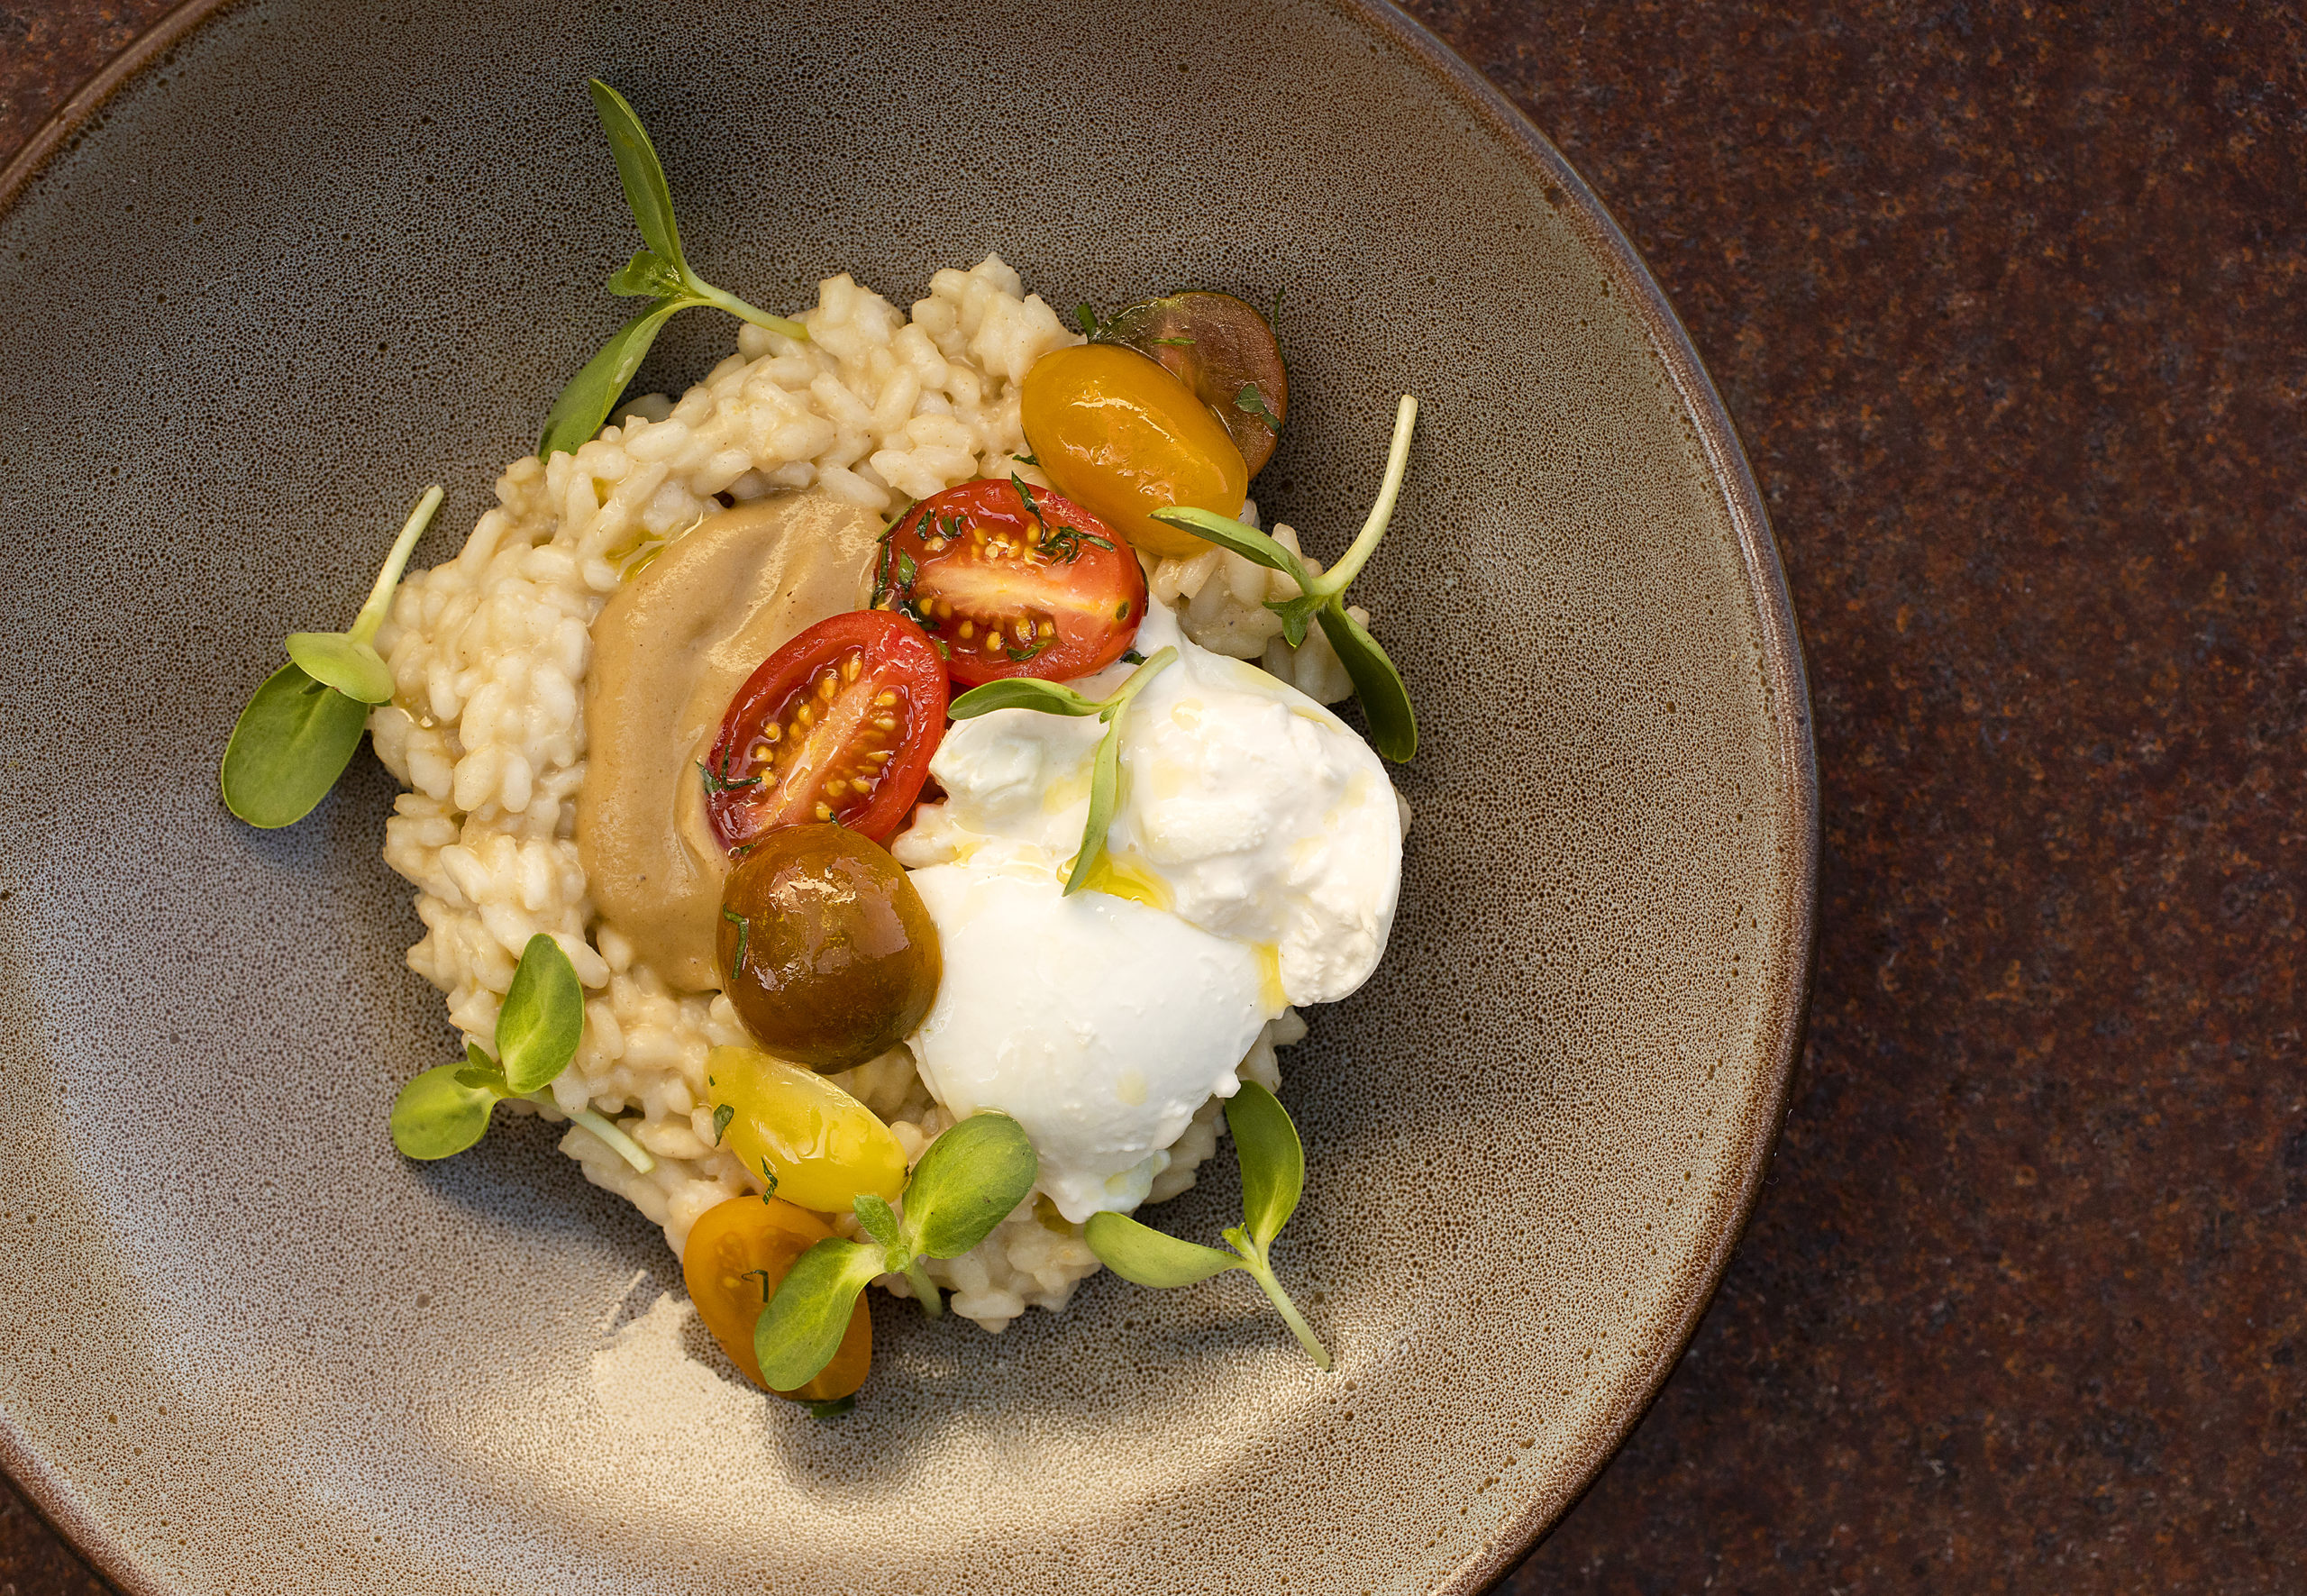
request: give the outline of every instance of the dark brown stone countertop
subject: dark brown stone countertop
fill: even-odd
[[[1505,1588],[1512,1591],[2280,1592],[2307,1590],[2307,18],[2295,5],[1564,0],[1544,8],[1421,0],[1411,8],[1524,106],[1611,206],[1678,307],[1738,424],[1777,528],[1809,652],[1823,783],[1822,927],[1810,1044],[1769,1187],[1695,1344],[1620,1457]],[[0,0],[0,154],[165,6],[155,0]],[[0,1494],[0,1596],[77,1596],[103,1589],[14,1497]]]

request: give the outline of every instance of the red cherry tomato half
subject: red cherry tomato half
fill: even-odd
[[[945,724],[947,682],[944,661],[920,627],[900,615],[870,609],[833,616],[797,634],[766,659],[734,697],[710,757],[706,780],[708,816],[723,844],[734,851],[780,826],[832,820],[876,843],[885,842],[902,823],[919,793]]]
[[[1066,681],[1109,665],[1127,649],[1146,610],[1145,576],[1130,545],[1105,521],[1065,497],[1017,481],[987,479],[962,484],[919,502],[887,534],[876,572],[875,605],[917,620],[946,649],[952,679],[966,688],[1013,676]]]

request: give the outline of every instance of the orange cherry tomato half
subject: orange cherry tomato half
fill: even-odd
[[[1037,360],[1019,389],[1023,431],[1042,469],[1060,492],[1104,518],[1140,550],[1155,556],[1193,556],[1209,549],[1204,540],[1152,519],[1151,511],[1172,506],[1199,508],[1229,517],[1240,515],[1249,478],[1246,460],[1208,406],[1173,374],[1134,350],[1112,344],[1094,343],[1055,350]]]
[[[698,1218],[692,1228],[681,1260],[686,1286],[702,1321],[738,1369],[755,1385],[766,1387],[754,1350],[754,1331],[765,1305],[801,1253],[833,1233],[816,1216],[783,1200],[746,1196],[721,1202]],[[853,1394],[866,1379],[871,1358],[871,1317],[862,1292],[834,1360],[805,1386],[775,1394],[798,1401],[829,1400]]]
[[[777,827],[832,820],[876,843],[885,842],[901,825],[917,797],[944,729],[947,698],[946,664],[923,630],[904,616],[867,609],[833,616],[797,634],[765,660],[731,700],[706,774],[708,815],[723,844],[734,852]]]
[[[1106,521],[1055,492],[1011,480],[982,479],[962,484],[919,502],[886,535],[876,572],[875,604],[911,616],[948,649],[952,679],[966,687],[1022,675],[1064,682],[1109,665],[1127,649],[1145,614],[1145,574],[1130,547]]]

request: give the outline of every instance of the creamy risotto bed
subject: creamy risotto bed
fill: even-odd
[[[375,643],[389,665],[395,693],[369,719],[375,750],[406,787],[386,827],[385,861],[413,884],[425,932],[407,962],[445,994],[451,1024],[487,1052],[523,950],[538,932],[555,940],[583,985],[583,1030],[574,1058],[537,1107],[515,1098],[506,1108],[570,1122],[560,1145],[590,1180],[634,1203],[680,1254],[699,1216],[760,1186],[718,1139],[707,1081],[709,1049],[753,1045],[725,995],[677,989],[598,911],[577,841],[579,800],[588,771],[587,686],[595,617],[630,576],[714,514],[795,489],[816,489],[879,515],[979,478],[1048,484],[1026,453],[1018,386],[1044,355],[1083,342],[997,256],[968,270],[940,270],[907,315],[844,275],[824,280],[799,340],[747,323],[735,352],[675,402],[658,396],[622,406],[615,423],[574,451],[515,461],[456,558],[403,582]],[[1343,700],[1354,687],[1320,627],[1292,648],[1268,602],[1297,596],[1292,579],[1214,545],[1190,558],[1147,559],[1148,588],[1200,647],[1256,663],[1321,704]],[[1057,1311],[1099,1263],[1074,1224],[1037,1191],[969,1252],[922,1264],[961,1314],[996,1332],[1032,1305]],[[912,1162],[949,1124],[903,1043],[833,1079],[886,1120]],[[1217,1145],[1222,1100],[1212,1096],[1154,1173],[1148,1201],[1183,1192]],[[1258,1034],[1237,1073],[1271,1090],[1280,1084],[1275,1052],[1305,1034],[1296,1012],[1285,1007]],[[654,1160],[645,1173],[572,1115],[605,1117]],[[833,1228],[854,1238],[859,1219],[843,1213]],[[885,1274],[878,1284],[911,1295],[904,1276]],[[1292,530],[1273,526],[1272,539],[1296,553]]]

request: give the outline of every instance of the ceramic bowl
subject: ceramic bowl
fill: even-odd
[[[0,616],[0,1459],[94,1561],[131,1592],[1474,1591],[1509,1565],[1591,1479],[1690,1336],[1752,1200],[1776,1129],[1806,994],[1817,843],[1805,687],[1780,565],[1732,428],[1673,315],[1595,198],[1508,105],[1396,13],[1339,0],[556,6],[506,0],[260,1],[179,17],[20,162],[0,235],[5,579]],[[584,1181],[533,1123],[438,1167],[400,1161],[383,1123],[397,1082],[451,1053],[441,999],[401,962],[419,926],[378,852],[391,785],[365,753],[329,803],[292,832],[253,833],[221,808],[214,772],[228,726],[288,631],[350,613],[385,530],[428,480],[451,495],[420,564],[450,553],[564,378],[627,310],[599,287],[634,243],[582,83],[597,73],[629,95],[663,150],[698,269],[771,307],[842,269],[907,303],[937,268],[998,251],[1056,306],[1205,283],[1271,300],[1293,364],[1290,427],[1257,496],[1334,556],[1372,491],[1398,391],[1426,406],[1397,529],[1358,588],[1422,710],[1402,907],[1383,970],[1284,1061],[1312,1175],[1279,1263],[1339,1359],[1318,1373],[1243,1279],[1160,1294],[1099,1276],[1061,1318],[1033,1312],[1001,1336],[885,1312],[870,1402],[827,1423],[743,1388],[680,1309],[679,1269],[654,1228]],[[730,324],[697,314],[659,345],[643,386],[689,381],[728,349]],[[1225,1157],[1161,1223],[1213,1237],[1239,1198]]]

